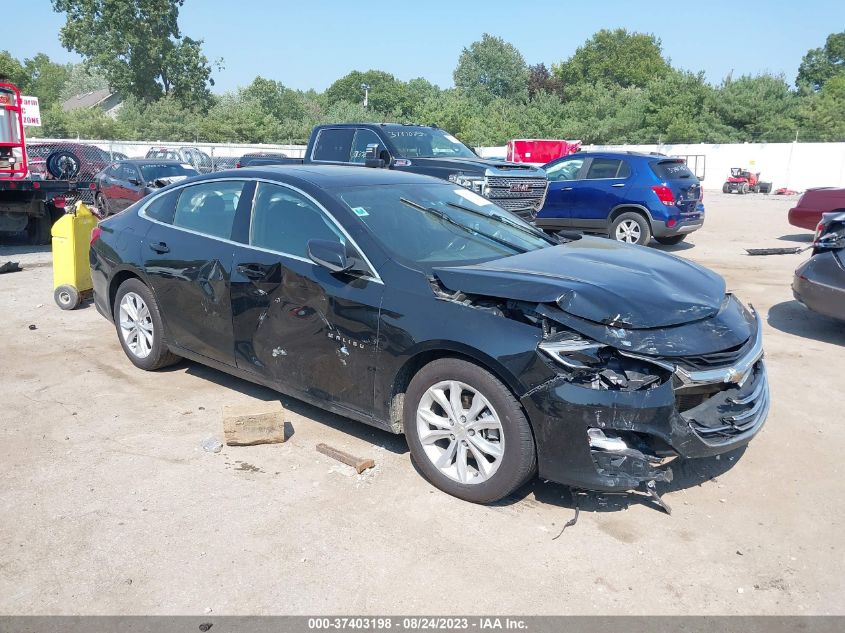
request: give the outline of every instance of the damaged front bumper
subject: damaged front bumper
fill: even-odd
[[[725,364],[725,353],[691,359],[648,359],[654,364],[667,370],[662,383],[638,389],[596,388],[596,382],[575,381],[565,372],[525,394],[521,401],[532,422],[537,443],[539,473],[542,478],[578,488],[605,491],[621,491],[639,488],[643,483],[672,480],[670,463],[673,459],[709,457],[734,450],[747,444],[759,431],[766,419],[769,407],[769,388],[763,356],[761,324],[757,317],[757,329],[751,339]]]

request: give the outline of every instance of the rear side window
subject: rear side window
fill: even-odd
[[[593,158],[585,179],[598,179],[621,178],[627,177],[630,173],[627,163],[620,159],[598,158]]]
[[[345,128],[343,129],[324,129],[320,131],[317,138],[312,156],[313,160],[321,161],[342,162],[349,162],[355,129],[353,128]]]
[[[260,182],[256,194],[250,230],[250,245],[303,258],[307,258],[309,240],[316,239],[346,243],[342,233],[327,216],[324,211],[303,195],[286,187]]]
[[[178,198],[179,191],[172,191],[166,194],[156,197],[148,204],[144,210],[144,214],[150,218],[168,224],[172,224],[174,215],[176,199]]]
[[[181,190],[173,221],[173,225],[215,237],[231,239],[232,227],[240,197],[245,184],[243,181],[217,181],[186,187]]]
[[[661,180],[691,179],[695,179],[694,174],[689,169],[683,160],[664,160],[651,163],[651,167],[656,176]]]

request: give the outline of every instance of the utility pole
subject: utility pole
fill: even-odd
[[[367,83],[361,83],[361,88],[364,92],[364,99],[363,104],[364,108],[368,108],[368,98],[370,87]]]

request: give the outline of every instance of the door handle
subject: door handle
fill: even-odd
[[[244,264],[242,265],[238,265],[236,269],[238,273],[247,278],[254,281],[265,279],[267,275],[267,271],[255,265]]]
[[[620,188],[625,186],[624,183],[618,183],[610,185],[615,188]]]
[[[162,242],[156,243],[150,243],[149,245],[150,249],[154,251],[159,254],[162,254],[170,252],[170,250],[166,243]]]
[[[569,191],[573,190],[573,187],[566,187],[562,188],[562,191]]]

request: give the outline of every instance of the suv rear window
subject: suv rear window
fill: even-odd
[[[683,160],[678,159],[674,160],[663,160],[650,163],[651,167],[656,176],[662,180],[695,179],[694,175],[689,169]]]

